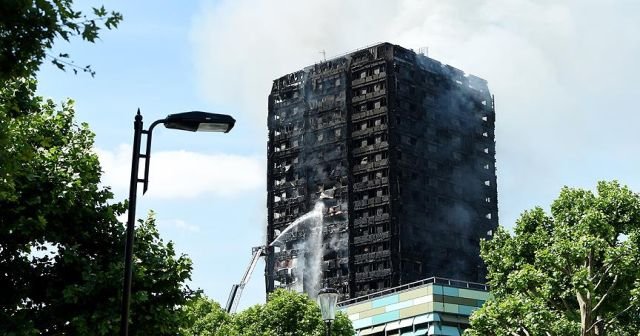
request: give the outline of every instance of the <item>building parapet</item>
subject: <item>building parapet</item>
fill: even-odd
[[[486,284],[436,277],[431,277],[429,278],[380,291],[364,296],[354,298],[339,302],[337,306],[345,307],[356,303],[391,294],[399,293],[405,291],[418,287],[431,284],[438,284],[452,287],[484,291],[488,292],[490,287]]]

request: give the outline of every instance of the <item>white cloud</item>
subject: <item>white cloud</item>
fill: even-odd
[[[236,106],[263,127],[266,119],[267,99],[272,81],[276,78],[321,60],[320,50],[326,50],[328,56],[343,53],[375,42],[386,41],[410,48],[429,47],[430,56],[486,79],[496,97],[497,121],[496,128],[498,176],[501,216],[504,224],[511,225],[519,212],[535,204],[548,204],[564,183],[590,187],[600,178],[617,178],[630,185],[640,187],[640,179],[632,172],[640,168],[640,151],[636,145],[640,116],[634,108],[638,91],[640,48],[640,2],[633,0],[606,2],[590,0],[456,0],[450,1],[432,0],[366,1],[326,0],[320,1],[222,0],[214,2],[206,0],[194,18],[191,33],[196,68],[203,96],[214,102]]]
[[[165,226],[177,229],[181,231],[185,231],[194,233],[200,231],[200,227],[196,225],[188,223],[186,221],[179,219],[169,219],[167,220],[159,220],[158,222],[158,226]]]
[[[175,199],[194,198],[202,195],[209,194],[224,197],[233,197],[248,192],[265,189],[265,160],[257,157],[223,154],[206,154],[183,151],[156,151],[152,153],[151,160],[148,192],[145,197],[161,199]],[[104,172],[102,179],[103,184],[112,187],[115,192],[124,196],[128,191],[131,167],[131,155],[132,149],[130,145],[121,145],[113,151],[101,149],[96,149]],[[141,160],[139,177],[143,177],[144,160]]]

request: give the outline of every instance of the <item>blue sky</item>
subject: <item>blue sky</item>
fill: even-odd
[[[119,198],[127,197],[133,117],[139,106],[147,124],[170,113],[195,110],[232,114],[238,122],[230,134],[187,133],[157,128],[154,134],[149,192],[138,200],[138,216],[154,208],[163,238],[174,241],[177,249],[194,259],[193,284],[224,305],[231,285],[239,280],[249,261],[251,247],[263,243],[266,224],[266,102],[272,79],[320,60],[323,49],[329,57],[383,40],[416,49],[427,46],[431,57],[487,79],[496,99],[496,133],[500,224],[510,228],[520,212],[536,205],[548,206],[563,185],[592,188],[598,179],[617,179],[640,191],[640,115],[637,108],[640,49],[640,3],[632,0],[602,1],[487,0],[421,1],[288,1],[247,0],[199,1],[116,1],[108,2],[107,6],[124,14],[124,21],[116,31],[104,31],[96,45],[58,42],[56,50],[69,52],[78,65],[91,64],[97,72],[96,78],[62,72],[46,64],[39,73],[39,93],[59,101],[69,96],[75,100],[78,120],[88,122],[96,134],[96,146],[105,170],[104,184],[111,185]],[[263,263],[259,263],[239,307],[264,301]]]

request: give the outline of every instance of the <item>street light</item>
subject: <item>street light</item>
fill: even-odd
[[[337,290],[332,288],[324,288],[319,291],[317,298],[318,303],[320,307],[322,318],[326,325],[326,335],[330,336],[331,332],[331,324],[335,318],[336,308],[337,302],[339,295]]]
[[[187,112],[168,115],[165,119],[156,120],[150,126],[148,130],[143,130],[142,117],[138,108],[134,123],[134,135],[128,210],[125,249],[125,260],[120,332],[120,336],[128,336],[128,324],[132,274],[132,260],[133,252],[137,190],[137,183],[143,183],[143,194],[147,192],[152,133],[154,128],[162,122],[166,128],[190,131],[222,132],[227,133],[233,128],[235,121],[231,116],[197,111]],[[139,179],[139,163],[141,157],[145,159],[144,177]],[[146,134],[146,150],[144,154],[140,154],[141,146],[141,135]]]

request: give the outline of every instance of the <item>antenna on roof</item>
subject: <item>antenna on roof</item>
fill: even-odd
[[[323,56],[323,62],[326,62],[326,53],[324,49],[318,53],[321,53]]]
[[[428,53],[429,49],[428,46],[424,46],[426,47],[420,47],[418,50],[418,54],[420,54],[428,57]]]

